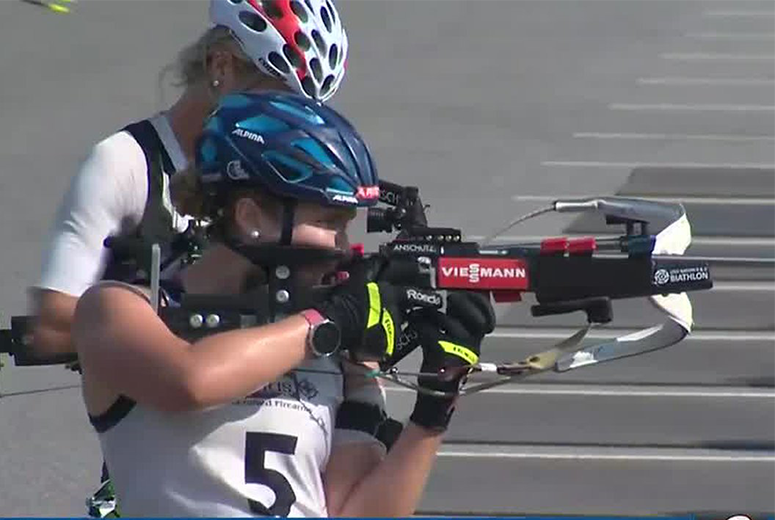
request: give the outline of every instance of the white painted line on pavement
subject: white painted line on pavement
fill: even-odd
[[[662,53],[659,57],[666,60],[679,61],[731,61],[762,62],[775,63],[775,55],[771,54],[738,54],[716,53]]]
[[[590,132],[577,132],[573,134],[573,138],[610,139],[641,140],[686,140],[730,142],[775,142],[775,136],[771,135],[756,135],[752,136],[740,135],[706,134],[671,134],[649,133],[612,133]]]
[[[710,11],[704,11],[702,16],[713,17],[751,17],[755,18],[768,17],[775,17],[775,11],[763,10],[714,10]]]
[[[688,196],[668,197],[640,195],[622,195],[622,197],[633,197],[641,199],[674,203],[687,203],[717,205],[736,205],[765,206],[775,205],[775,199],[771,198],[745,197],[700,197]],[[588,198],[583,196],[561,195],[556,196],[536,195],[521,195],[513,195],[511,199],[517,202],[523,201],[548,202],[550,203],[559,200],[577,199]]]
[[[671,462],[676,461],[707,462],[765,462],[770,463],[775,462],[775,455],[710,455],[676,454],[640,453],[633,449],[630,453],[599,453],[589,452],[585,453],[576,448],[576,453],[561,453],[534,451],[513,451],[509,452],[497,451],[480,452],[474,451],[454,451],[442,448],[438,453],[439,457],[454,458],[483,458],[514,459],[544,459],[567,460],[628,460],[661,461]]]
[[[637,111],[711,111],[734,112],[775,112],[775,105],[733,104],[686,104],[664,103],[612,103],[607,106],[612,110]]]
[[[709,85],[728,86],[769,86],[775,84],[775,79],[767,78],[755,78],[751,77],[731,78],[695,77],[685,77],[675,76],[673,77],[644,77],[637,80],[638,84],[680,85],[685,86]]]
[[[657,386],[650,387],[629,387],[618,385],[609,385],[597,387],[593,385],[588,385],[516,384],[508,387],[503,386],[484,390],[487,394],[533,395],[601,396],[628,397],[648,397],[671,398],[683,397],[716,398],[758,398],[771,399],[775,402],[775,391],[771,390],[754,391],[748,387],[736,389],[726,388],[722,390],[708,389],[690,389],[678,387],[669,388]],[[416,390],[403,387],[388,386],[385,391],[401,393],[412,393]]]
[[[757,33],[735,32],[701,32],[699,33],[686,33],[684,36],[688,38],[706,40],[717,40],[740,41],[775,41],[775,33]]]
[[[690,86],[706,85],[715,86],[768,86],[775,85],[775,79],[765,78],[720,78],[698,77],[644,77],[637,80],[637,84],[648,85],[667,85]]]
[[[772,282],[754,281],[725,281],[715,281],[712,289],[710,290],[717,292],[730,292],[734,291],[743,292],[771,292],[775,293],[775,286]]]
[[[742,246],[769,247],[775,249],[775,239],[768,237],[742,237],[718,236],[716,237],[692,237],[692,245],[708,245],[732,246],[738,247]],[[539,243],[550,235],[545,236],[523,235],[503,235],[495,239],[499,242]],[[570,237],[589,236],[588,234],[570,233],[564,233],[559,233],[551,236],[566,236]],[[484,239],[487,235],[467,235],[466,239],[475,241]],[[599,238],[615,238],[620,235],[614,234],[601,234],[595,236]],[[591,196],[577,195],[572,198],[582,198]]]
[[[775,332],[723,331],[696,331],[687,337],[683,342],[702,342],[715,341],[742,342],[767,341],[775,343]],[[497,328],[487,337],[510,339],[550,339],[561,340],[576,332],[576,329],[562,330],[550,329],[516,328],[511,330],[503,328]],[[637,329],[602,329],[596,331],[592,331],[586,336],[590,339],[605,340],[636,332]]]
[[[715,168],[738,169],[775,169],[775,163],[714,163],[692,162],[651,162],[647,161],[639,162],[618,162],[596,161],[555,161],[541,161],[542,166],[575,167],[617,168],[657,167],[672,168]]]

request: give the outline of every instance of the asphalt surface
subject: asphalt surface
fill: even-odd
[[[518,215],[544,206],[556,197],[621,194],[685,201],[696,237],[691,253],[713,256],[773,258],[775,249],[775,2],[739,0],[655,1],[635,0],[429,1],[339,1],[352,43],[347,80],[335,101],[369,141],[384,179],[420,185],[434,223],[461,227],[469,237],[481,237]],[[650,514],[774,512],[775,508],[775,296],[772,264],[749,264],[714,262],[715,290],[694,296],[696,335],[671,349],[565,374],[552,374],[463,400],[421,505],[423,514]],[[0,322],[26,311],[25,289],[36,279],[41,249],[59,199],[92,143],[125,124],[164,108],[176,98],[174,88],[157,89],[159,71],[205,26],[206,1],[81,0],[70,15],[57,15],[18,0],[0,1]],[[81,403],[78,378],[62,368],[4,368],[0,378],[0,516],[71,516],[84,514],[83,501],[97,482],[101,456]],[[531,319],[525,305],[501,311],[500,327],[486,345],[485,355],[498,360],[517,360],[571,333],[579,318]],[[547,216],[509,231],[503,240],[608,231],[595,221]],[[614,331],[600,331],[598,339],[653,323],[655,316],[640,302],[620,302],[615,309]],[[391,407],[399,417],[406,416],[412,394],[390,390]]]

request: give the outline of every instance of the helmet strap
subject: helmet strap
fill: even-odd
[[[296,199],[288,198],[283,198],[283,204],[282,231],[281,229],[280,245],[288,246],[291,245],[296,205],[297,203]]]
[[[269,268],[268,279],[269,294],[275,296],[270,298],[269,304],[270,316],[271,322],[275,320],[291,313],[295,302],[295,292],[293,288],[295,276],[295,266],[284,266],[288,273],[285,277],[278,277],[278,268]],[[283,198],[283,204],[282,227],[279,246],[291,246],[296,204],[296,200],[291,198]],[[281,297],[284,293],[285,297]]]

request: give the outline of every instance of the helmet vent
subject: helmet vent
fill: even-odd
[[[303,62],[301,57],[298,52],[294,49],[288,44],[284,44],[283,47],[283,53],[293,67],[299,69],[303,67]]]
[[[294,14],[304,23],[308,22],[309,17],[306,11],[300,2],[296,0],[292,0],[290,3],[290,7]]]
[[[243,1],[241,0],[229,0],[231,3],[236,5],[241,3]]]
[[[320,62],[318,58],[313,58],[310,62],[310,67],[312,71],[314,77],[317,82],[321,81],[322,77],[322,70]]]
[[[325,79],[321,87],[321,93],[324,95],[328,93],[334,80],[334,76],[332,75],[328,75]]]
[[[307,96],[311,98],[316,98],[315,86],[313,81],[308,75],[301,80],[302,87]]]
[[[263,0],[262,5],[266,13],[270,18],[275,19],[279,19],[283,17],[283,12],[277,4],[276,0]]]
[[[276,52],[273,51],[268,54],[268,59],[271,64],[280,71],[285,74],[290,73],[290,67],[285,59]]]
[[[263,32],[267,27],[267,23],[262,17],[257,14],[253,12],[247,11],[241,11],[238,16],[243,25],[256,32]]]
[[[329,13],[331,17],[332,21],[336,22],[336,14],[335,10],[331,4],[331,3],[326,0],[326,3],[328,7]]]
[[[332,31],[332,22],[327,8],[325,7],[321,7],[320,12],[321,17],[324,24],[327,30],[330,32]]]
[[[329,66],[333,69],[336,65],[338,58],[338,48],[336,44],[332,44],[329,50]]]
[[[310,12],[314,12],[313,6],[311,4],[310,0],[304,0],[304,1]]]
[[[301,31],[297,31],[294,36],[294,39],[296,43],[302,50],[306,51],[310,49],[311,43],[308,37]]]
[[[325,42],[320,34],[317,30],[313,30],[311,33],[314,42],[317,47],[319,52],[323,55],[326,51],[326,47]]]

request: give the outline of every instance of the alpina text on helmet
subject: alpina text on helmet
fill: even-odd
[[[237,128],[232,131],[232,135],[249,139],[258,143],[264,144],[264,139],[261,135],[239,128]]]

